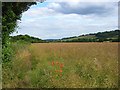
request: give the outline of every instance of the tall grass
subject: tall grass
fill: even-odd
[[[20,42],[16,42],[12,43],[12,50],[14,51],[11,57],[12,57],[12,60],[8,62],[2,64],[2,84],[3,88],[6,87],[6,88],[17,87],[21,87],[21,86],[23,87],[24,85],[19,85],[23,83],[20,83],[23,79],[24,76],[27,71],[29,66],[28,67],[29,61],[29,55],[30,53],[28,52],[28,48],[30,44],[31,43],[29,43],[22,41],[18,41]]]
[[[118,44],[116,43],[36,43],[23,48],[18,48],[17,51],[16,55],[11,63],[11,70],[10,67],[6,69],[4,69],[3,74],[4,74],[3,78],[4,80],[3,87],[26,87],[30,88],[33,87],[38,88],[42,87],[49,88],[77,88],[113,88],[118,87]],[[64,65],[62,69],[59,67],[59,63]],[[54,66],[53,64],[54,61]]]

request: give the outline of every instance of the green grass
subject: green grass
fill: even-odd
[[[117,84],[118,76],[118,44],[116,43],[37,43],[35,44],[28,45],[23,44],[19,45],[15,44],[14,47],[17,48],[15,56],[13,58],[12,62],[6,63],[8,64],[3,65],[3,87],[12,88],[16,87],[23,88],[27,87],[28,88],[38,88],[42,87],[49,88],[113,88],[117,87],[118,83]],[[60,65],[63,64],[63,68],[61,70]],[[59,71],[62,70],[62,72]]]

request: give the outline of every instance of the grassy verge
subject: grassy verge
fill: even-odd
[[[18,41],[20,42],[15,42],[11,44],[12,48],[13,52],[14,51],[11,57],[12,57],[11,61],[7,62],[2,64],[2,79],[3,77],[2,84],[3,88],[22,87],[27,86],[22,82],[24,82],[24,78],[25,74],[29,69],[29,65],[28,67],[26,63],[29,63],[29,55],[28,48],[30,44],[31,43],[29,43],[22,41]]]

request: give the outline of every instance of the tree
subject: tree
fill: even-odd
[[[7,61],[10,60],[11,54],[10,42],[9,40],[10,36],[9,35],[14,32],[16,27],[17,27],[17,20],[20,20],[21,18],[21,14],[29,9],[31,5],[36,4],[35,2],[3,2],[2,5],[2,59],[3,61]]]

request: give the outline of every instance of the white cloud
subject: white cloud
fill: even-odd
[[[91,14],[104,15],[108,14],[112,11],[113,11],[114,8],[117,7],[117,3],[113,2],[115,3],[110,2],[112,3],[108,2],[110,3],[106,2],[102,3],[104,2],[101,2],[97,3],[99,2],[86,2],[88,3],[82,2],[72,2],[74,3],[68,2],[54,2],[56,3],[52,3],[48,5],[48,8],[53,10],[58,13],[67,14],[78,14],[82,15]]]
[[[119,2],[119,0],[48,0],[45,2]]]
[[[94,14],[87,14],[83,15],[75,13],[66,14],[59,12],[57,12],[53,9],[59,9],[61,8],[61,4],[59,3],[49,3],[44,7],[39,7],[39,5],[35,6],[27,11],[23,13],[22,17],[21,22],[19,25],[20,29],[18,29],[19,34],[29,34],[29,35],[38,37],[43,39],[60,38],[73,36],[80,35],[86,33],[98,32],[99,31],[112,30],[117,28],[117,6],[114,5],[114,3],[106,3],[102,4],[94,3],[88,3],[80,4],[81,6],[79,7],[95,6],[99,6],[99,7],[103,6],[106,8],[112,8],[110,12],[109,10],[109,14],[106,14],[105,16]],[[69,2],[69,4],[71,8],[78,8],[79,6],[77,2],[76,1],[76,6],[72,6],[72,3],[71,6]],[[18,35],[14,33],[13,35]],[[51,6],[52,8],[52,9],[50,8]]]

